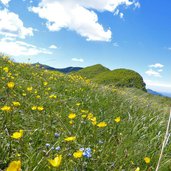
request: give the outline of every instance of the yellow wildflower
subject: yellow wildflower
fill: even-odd
[[[74,123],[72,119],[71,121],[70,119],[69,124],[73,125]]]
[[[48,83],[49,82],[44,82],[43,84],[45,87]]]
[[[122,120],[120,119],[122,118],[118,117],[113,120],[117,123],[118,123]]]
[[[37,109],[39,111],[43,111],[44,109],[44,107],[42,106],[38,106]]]
[[[7,71],[8,73],[9,69],[8,67],[4,67],[3,69],[6,73]]]
[[[12,136],[11,137],[15,139],[20,139],[23,135],[23,130],[19,130],[19,132],[14,132]]]
[[[13,161],[11,162],[6,170],[7,171],[21,171],[21,161],[19,160],[17,161]]]
[[[107,125],[107,123],[105,122],[100,122],[100,123],[96,125],[101,128],[103,127],[106,127]]]
[[[33,107],[30,109],[35,110],[37,109],[37,106],[31,106]]]
[[[80,103],[76,103],[77,106],[80,106],[82,104]]]
[[[87,117],[87,118],[89,121],[92,117],[93,119],[93,114],[91,113],[89,113]]]
[[[82,114],[82,118],[86,118],[88,116],[84,114],[83,116]]]
[[[74,136],[70,136],[72,137],[68,137],[63,140],[67,141],[72,141],[76,140],[76,137]]]
[[[8,82],[7,84],[8,88],[12,88],[10,89],[14,88],[15,85],[14,82]]]
[[[74,158],[81,158],[83,155],[83,151],[77,150],[79,151],[77,151],[73,153]]]
[[[23,96],[26,96],[26,93],[22,93]]]
[[[33,88],[31,87],[27,87],[27,91],[32,91]]]
[[[10,111],[11,109],[11,107],[9,106],[5,106],[1,107],[1,110],[4,111]]]
[[[76,114],[72,113],[71,112],[68,116],[69,119],[74,119],[76,116]]]
[[[21,105],[20,102],[14,102],[16,101],[12,102],[15,107],[17,107]]]
[[[62,159],[62,155],[58,155],[53,159],[48,159],[49,163],[54,167],[59,167],[61,163]]]
[[[138,166],[135,171],[140,171],[140,168]]]
[[[96,125],[97,124],[96,117],[93,117],[89,120],[91,120],[93,125]]]
[[[41,98],[40,95],[37,95],[36,98],[39,99]]]
[[[146,164],[149,164],[151,160],[150,159],[149,157],[145,157],[144,160]]]

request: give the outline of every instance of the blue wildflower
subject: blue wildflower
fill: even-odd
[[[54,149],[57,151],[58,151],[62,148],[59,146]]]
[[[48,143],[47,142],[45,146],[48,148],[50,147],[50,144]]]
[[[54,134],[55,138],[57,138],[61,135],[58,133],[56,133]]]
[[[92,157],[91,152],[91,148],[86,148],[83,153],[83,156],[87,158],[91,158]]]

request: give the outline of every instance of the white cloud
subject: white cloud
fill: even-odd
[[[119,44],[116,42],[114,42],[113,45],[115,47],[119,47]]]
[[[122,13],[119,14],[120,18],[123,18],[124,14]]]
[[[171,84],[167,83],[162,83],[156,82],[149,80],[145,80],[145,81],[147,88],[150,88],[157,91],[170,92],[171,92]]]
[[[33,36],[33,28],[29,27],[24,27],[24,25],[22,21],[17,14],[16,14],[12,12],[10,12],[6,9],[2,10],[0,10],[0,34],[8,37],[16,37],[25,38],[27,36]]]
[[[163,69],[159,69],[158,72],[163,72]]]
[[[141,6],[142,5],[138,2],[135,2],[134,6],[135,4],[135,8],[140,8]]]
[[[84,59],[80,58],[72,58],[72,61],[79,62],[84,62]]]
[[[10,1],[11,0],[0,0],[0,2],[4,4],[6,7]]]
[[[163,68],[165,66],[159,63],[157,63],[155,64],[149,65],[150,68]]]
[[[148,76],[161,77],[161,76],[160,72],[155,71],[152,69],[150,69],[145,72]]]
[[[113,12],[114,13],[118,6],[123,5],[128,6],[132,5],[136,3],[135,1],[125,0],[86,0],[82,1],[74,0],[42,0],[38,7],[33,7],[29,8],[29,10],[39,15],[39,17],[47,20],[46,24],[47,28],[51,31],[58,31],[63,28],[64,28],[75,31],[82,36],[86,38],[86,40],[91,41],[110,41],[111,39],[112,33],[110,29],[105,29],[98,21],[98,16],[93,10],[102,12],[105,11]],[[121,13],[120,15],[121,19],[123,17],[123,13]]]
[[[21,41],[18,41],[12,38],[4,38],[0,40],[0,52],[4,53],[8,55],[15,56],[32,56],[42,54],[52,54],[51,52],[43,48],[36,47],[35,45],[29,44],[25,42]]]
[[[50,45],[49,48],[52,49],[57,49],[57,46],[55,45]]]
[[[124,14],[123,13],[118,10],[120,9],[116,9],[114,13],[115,16],[118,16],[118,14],[120,18],[123,18]]]

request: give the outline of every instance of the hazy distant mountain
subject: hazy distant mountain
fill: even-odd
[[[157,92],[150,89],[147,89],[147,92],[154,95],[158,95],[167,97],[171,98],[171,93],[165,92]]]
[[[147,89],[147,92],[154,95],[158,95],[163,96],[161,93],[154,91],[150,89]]]
[[[160,93],[164,96],[170,97],[171,99],[171,93],[166,92],[162,92]]]
[[[66,74],[72,72],[78,71],[84,68],[80,67],[74,67],[60,68],[54,68],[47,65],[42,64],[38,63],[36,63],[32,65],[39,65],[41,69],[42,68],[47,69],[47,70],[58,71]]]

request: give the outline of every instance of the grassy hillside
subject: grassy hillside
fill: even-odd
[[[100,64],[95,65],[91,66],[90,66],[83,69],[75,73],[77,74],[87,78],[90,79],[94,78],[95,76],[101,73],[108,71],[111,71],[109,69],[105,67]]]
[[[97,83],[109,85],[114,85],[118,87],[132,87],[137,88],[142,90],[146,90],[145,85],[144,81],[143,83],[143,77],[142,79],[141,75],[136,72],[132,70],[124,69],[116,69],[116,70],[104,72],[97,75],[94,79]]]
[[[0,58],[0,160],[0,169],[3,170],[8,167],[9,171],[14,165],[19,169],[21,164],[22,171],[51,171],[55,170],[68,171],[76,170],[81,171],[85,170],[88,171],[116,171],[139,171],[137,170],[146,171],[155,170],[156,165],[158,160],[169,114],[169,106],[171,102],[169,98],[163,98],[150,95],[140,90],[134,89],[117,89],[112,87],[97,85],[87,80],[80,76],[70,75],[66,75],[56,72],[43,70],[38,67],[25,64],[20,64],[14,63],[6,58]],[[160,170],[168,171],[171,170],[170,154],[171,145],[169,140],[165,148],[164,155],[161,163]]]
[[[87,67],[77,72],[75,72],[75,74],[80,75],[89,79],[91,79],[95,82],[99,84],[108,85],[113,85],[119,87],[132,87],[140,89],[144,91],[146,91],[145,84],[141,75],[136,72],[132,70],[126,69],[117,69],[112,71],[105,67],[99,64],[88,67]]]

